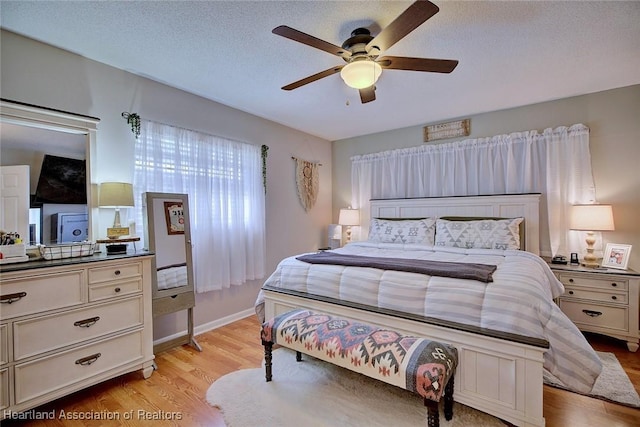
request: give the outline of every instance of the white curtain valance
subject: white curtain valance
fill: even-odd
[[[542,193],[542,212],[548,212],[548,217],[543,217],[542,230],[549,230],[549,236],[541,236],[541,253],[547,255],[558,253],[580,252],[580,237],[568,231],[568,210],[571,205],[577,203],[592,203],[595,199],[595,189],[593,181],[589,148],[589,130],[584,124],[577,124],[570,127],[547,128],[541,133],[534,130],[483,138],[470,139],[442,144],[431,144],[352,157],[352,205],[365,211],[368,219],[368,206],[370,198],[402,198],[526,193]]]

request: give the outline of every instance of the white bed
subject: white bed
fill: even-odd
[[[516,425],[543,426],[544,422],[542,411],[543,366],[568,381],[572,387],[586,392],[601,368],[599,359],[577,329],[552,301],[564,291],[546,264],[537,256],[539,237],[539,195],[508,195],[423,199],[377,200],[371,202],[371,218],[418,218],[446,216],[524,218],[524,247],[528,251],[440,247],[434,245],[369,242],[355,242],[333,252],[355,255],[398,258],[405,257],[450,262],[468,262],[496,265],[496,270],[490,283],[360,267],[308,264],[292,257],[284,260],[266,282],[257,302],[257,312],[270,317],[298,307],[321,311],[369,322],[451,343],[459,348],[460,362],[456,376],[456,401],[491,414]],[[516,301],[525,301],[525,305],[515,306]],[[511,320],[504,320],[510,310]]]

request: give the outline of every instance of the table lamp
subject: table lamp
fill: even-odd
[[[346,226],[346,241],[348,244],[351,240],[351,226],[359,226],[359,210],[357,209],[345,208],[340,209],[338,224]]]
[[[595,241],[594,232],[599,231],[614,231],[614,224],[612,210],[612,205],[606,205],[592,204],[590,205],[576,205],[572,206],[570,220],[570,229],[575,230],[587,231],[587,235],[586,239],[587,247],[583,260],[583,266],[594,268],[599,266],[597,259],[594,254],[594,247]]]
[[[115,208],[115,214],[113,226],[107,229],[107,237],[114,238],[129,234],[129,227],[122,227],[120,220],[120,207],[134,207],[133,189],[132,184],[119,182],[105,182],[100,185],[99,192],[99,207],[104,207]]]

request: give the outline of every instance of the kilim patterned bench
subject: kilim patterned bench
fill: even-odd
[[[403,335],[395,331],[322,313],[315,313],[301,308],[284,313],[268,320],[262,325],[261,336],[265,351],[266,382],[272,380],[272,345],[277,344],[296,351],[296,360],[301,362],[301,352],[319,359],[384,382],[416,393],[424,398],[424,403],[427,408],[429,427],[439,427],[439,401],[444,396],[444,412],[446,420],[451,420],[453,413],[454,374],[458,361],[457,349],[453,346],[419,337]]]

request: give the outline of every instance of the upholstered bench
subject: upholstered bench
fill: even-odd
[[[265,350],[266,381],[272,381],[272,348],[274,343],[296,351],[296,360],[301,362],[301,352],[322,360],[419,394],[424,398],[424,403],[427,408],[429,427],[439,427],[439,401],[444,396],[444,413],[447,420],[451,419],[453,415],[454,374],[458,361],[457,350],[454,346],[420,337],[408,336],[395,331],[323,313],[317,313],[302,309],[296,309],[277,316],[264,322],[260,333]]]

